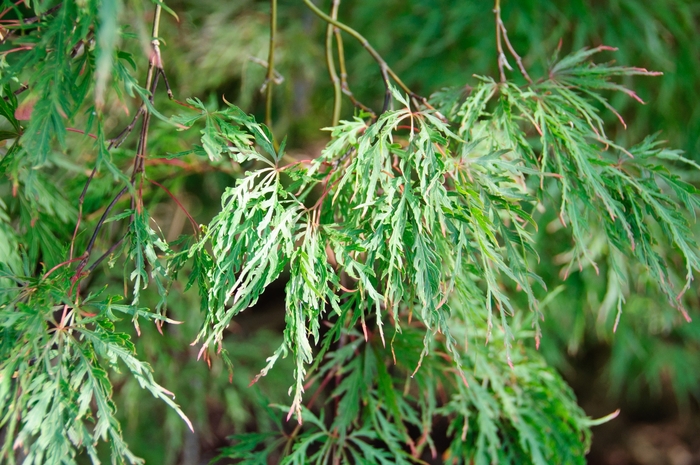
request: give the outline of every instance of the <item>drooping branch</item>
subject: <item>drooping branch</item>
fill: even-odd
[[[107,150],[119,147],[133,130],[139,118],[144,116],[134,159],[130,185],[135,186],[137,174],[144,173],[148,131],[150,120],[150,113],[145,102],[143,102],[129,124],[109,143]],[[156,4],[152,29],[152,38],[151,42],[153,49],[149,61],[145,88],[150,92],[149,101],[153,103],[155,91],[158,83],[158,79],[161,74],[165,76],[163,69],[158,36],[162,8],[160,4]],[[107,217],[119,198],[130,189],[127,185],[119,192],[106,209],[95,228],[73,278],[73,284],[80,278],[89,259],[97,237]],[[74,243],[81,223],[83,203],[89,187],[97,172],[97,164],[89,176],[79,198],[79,209],[78,218],[71,242],[70,251],[71,260],[74,252]],[[140,208],[141,204],[142,180],[138,190],[138,200],[132,196],[131,209]],[[168,85],[168,95],[172,100],[172,93]],[[114,251],[115,244],[109,249]],[[97,266],[93,264],[90,270]]]

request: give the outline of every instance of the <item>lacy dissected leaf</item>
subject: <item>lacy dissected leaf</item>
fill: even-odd
[[[116,298],[93,302],[94,296],[88,296],[79,307],[63,298],[71,283],[66,272],[54,279],[38,283],[31,295],[20,295],[0,308],[0,330],[2,334],[0,373],[0,426],[6,431],[0,456],[7,458],[13,449],[22,448],[26,456],[24,464],[75,464],[79,453],[84,451],[93,463],[100,463],[96,448],[99,442],[108,442],[115,463],[143,463],[128,448],[117,420],[112,388],[107,369],[119,371],[125,367],[138,381],[139,385],[170,406],[189,424],[189,420],[171,398],[172,394],[155,381],[150,366],[136,357],[134,347],[128,335],[115,331],[116,312],[159,320],[158,315],[137,307],[115,304]]]
[[[610,246],[633,254],[646,266],[674,305],[677,301],[663,258],[656,249],[651,218],[686,259],[687,284],[700,263],[687,220],[677,210],[697,207],[696,189],[678,179],[653,158],[684,160],[678,153],[660,148],[652,138],[627,151],[606,138],[594,103],[603,101],[599,90],[623,90],[608,79],[623,74],[652,74],[645,71],[584,63],[599,48],[567,57],[554,65],[549,78],[524,88],[484,78],[461,104],[450,103],[448,117],[459,119],[456,132],[429,111],[420,113],[407,108],[385,112],[370,124],[358,119],[332,128],[332,139],[318,161],[262,168],[248,174],[223,196],[223,212],[212,222],[207,235],[212,240],[214,261],[208,323],[213,323],[213,333],[201,332],[207,344],[218,340],[233,316],[254,303],[264,288],[289,264],[285,341],[260,374],[265,375],[277,359],[291,351],[296,359],[294,396],[291,408],[300,419],[306,366],[313,362],[312,340],[318,345],[320,324],[328,308],[356,323],[358,315],[365,339],[370,337],[367,322],[369,317],[384,344],[384,322],[392,321],[398,339],[406,320],[416,315],[427,331],[415,370],[432,351],[431,342],[440,334],[459,374],[464,360],[447,323],[453,310],[449,299],[459,276],[466,270],[479,282],[470,290],[481,298],[488,330],[494,326],[494,314],[504,335],[506,361],[510,363],[514,337],[509,320],[515,314],[514,291],[522,293],[534,315],[535,336],[539,345],[541,313],[534,285],[547,289],[533,269],[538,257],[534,245],[536,209],[546,204],[545,187],[556,186],[560,192],[558,207],[562,223],[570,228],[574,251],[571,263],[593,262],[589,223],[603,224]],[[236,142],[223,136],[224,131],[207,120],[203,139]],[[318,199],[312,207],[303,207],[297,195],[319,189]],[[239,115],[237,122],[255,135],[266,132]],[[293,192],[281,182],[280,172],[294,179]],[[256,143],[273,156],[266,139],[256,136]],[[331,339],[338,336],[342,321],[334,324]],[[357,298],[348,299],[347,293],[357,293]],[[394,91],[398,102],[407,101]]]
[[[591,64],[586,61],[594,54],[610,48],[601,47],[569,55],[553,65],[548,78],[523,89],[508,83],[499,84],[486,77],[452,114],[461,120],[459,135],[472,143],[489,143],[493,148],[516,154],[522,165],[514,167],[531,195],[547,205],[543,192],[553,183],[560,192],[560,221],[572,232],[573,252],[568,267],[590,264],[596,267],[590,231],[593,223],[602,225],[609,244],[621,252],[633,256],[644,265],[673,306],[685,313],[680,298],[692,281],[694,271],[700,270],[700,259],[688,219],[680,211],[687,211],[694,217],[697,206],[696,189],[668,170],[663,160],[671,160],[693,164],[675,151],[665,149],[652,137],[629,149],[619,146],[605,136],[602,118],[598,115],[597,102],[611,109],[601,90],[621,91],[635,98],[636,94],[609,79],[622,75],[655,75],[643,69]],[[679,252],[685,264],[687,278],[679,291],[668,273],[667,244]],[[499,101],[490,103],[498,95]]]

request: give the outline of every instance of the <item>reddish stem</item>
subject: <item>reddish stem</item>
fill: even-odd
[[[182,204],[166,187],[154,180],[148,179],[148,181],[164,190],[186,215],[190,222],[194,231],[195,236],[199,233],[199,229],[196,222],[187,210]]]
[[[94,135],[90,133],[88,133],[79,129],[69,127],[65,127],[67,131],[81,134],[86,135],[94,139],[95,140],[97,140],[97,136]]]
[[[61,267],[69,264],[76,261],[81,260],[83,259],[82,255],[81,257],[78,257],[67,260],[56,265],[49,270],[43,275],[42,280],[44,280],[50,276],[56,270]]]
[[[0,18],[4,17],[8,12],[12,10],[11,6],[10,8],[5,9],[1,14],[0,12]],[[19,0],[15,2],[14,5],[15,6],[19,5],[20,3],[24,3],[24,0]]]

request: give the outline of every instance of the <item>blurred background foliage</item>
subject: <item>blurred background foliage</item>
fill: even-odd
[[[614,106],[629,120],[629,128],[618,133],[621,142],[637,142],[645,135],[661,131],[670,144],[695,157],[700,147],[700,110],[694,104],[700,90],[700,45],[697,41],[700,6],[691,1],[644,2],[639,0],[549,2],[542,0],[504,2],[503,17],[512,41],[535,77],[541,74],[559,44],[564,54],[585,47],[607,45],[620,49],[610,58],[625,66],[637,66],[665,73],[661,79],[633,78],[623,84],[631,86],[648,105],[640,106],[621,94],[613,97]],[[496,71],[492,2],[433,0],[383,1],[367,2],[349,0],[341,3],[338,18],[361,32],[409,86],[421,95],[429,95],[442,87],[468,85],[473,74],[493,75]],[[225,94],[241,107],[262,110],[259,92],[265,69],[249,59],[267,60],[268,6],[266,2],[241,1],[224,5],[210,0],[192,2],[180,0],[172,3],[182,20],[164,33],[175,32],[174,36],[166,37],[170,50],[165,52],[172,73],[186,77],[193,70],[199,79],[182,79],[180,89],[186,95]],[[320,137],[316,129],[326,122],[333,102],[328,98],[330,86],[323,58],[324,25],[300,2],[280,1],[280,9],[277,69],[285,79],[275,101],[277,133],[305,135],[289,139],[300,146],[308,138]],[[346,39],[350,87],[360,100],[376,108],[383,97],[377,68],[370,56],[354,40]],[[346,104],[343,116],[352,115],[352,109]]]
[[[654,291],[647,287],[642,271],[629,277],[634,296],[628,299],[616,332],[612,330],[617,312],[604,266],[599,274],[589,267],[573,272],[561,282],[560,257],[569,245],[556,240],[555,217],[540,224],[542,260],[538,271],[555,291],[546,302],[542,355],[566,376],[587,413],[596,418],[621,407],[619,419],[595,429],[590,463],[700,463],[698,404],[700,400],[700,305],[696,288],[689,292],[691,323],[687,323]],[[625,66],[637,66],[665,73],[661,78],[627,77],[625,83],[647,103],[643,106],[621,93],[610,97],[628,125],[625,129],[611,112],[604,112],[612,139],[629,146],[658,131],[670,147],[683,149],[688,157],[700,162],[700,3],[690,0],[631,0],[550,2],[546,0],[511,0],[502,3],[504,22],[531,75],[537,80],[558,47],[564,52],[604,44],[620,50],[605,57]],[[160,382],[179,395],[179,402],[196,427],[191,434],[172,411],[153,401],[131,380],[117,381],[117,393],[127,443],[149,463],[207,463],[231,434],[272,428],[264,406],[287,399],[286,367],[277,367],[251,389],[247,385],[279,342],[284,323],[283,285],[272,286],[255,308],[236,319],[227,345],[235,367],[232,386],[220,361],[214,360],[211,368],[196,359],[196,350],[189,346],[199,328],[198,296],[192,291],[171,302],[171,317],[186,324],[166,327],[168,338],[158,337],[153,327],[143,328],[144,336],[136,339],[138,351],[151,361]],[[492,3],[473,0],[344,0],[338,18],[361,32],[412,90],[427,96],[447,86],[470,86],[474,75],[497,75]],[[269,28],[269,1],[174,0],[167,2],[180,19],[165,15],[161,28],[163,64],[177,99],[197,97],[213,108],[222,105],[222,97],[263,119],[264,99],[260,89],[264,80]],[[299,1],[280,0],[276,69],[284,80],[275,89],[272,126],[277,137],[287,136],[291,153],[300,158],[316,157],[329,135],[318,129],[331,124],[332,91],[324,59],[325,26]],[[199,223],[207,223],[218,210],[220,195],[238,169],[222,165],[215,168],[188,165],[170,184]],[[378,110],[381,106],[383,90],[377,66],[357,42],[345,40],[349,85],[359,100]],[[186,150],[199,141],[197,131],[178,133],[161,121],[153,121],[149,151],[162,155]],[[188,226],[183,213],[161,192],[148,199],[163,233],[172,241]],[[132,38],[119,46],[137,51],[151,12],[126,10],[121,14],[133,18]],[[88,214],[112,194],[91,190],[84,206]],[[165,115],[180,111],[161,91],[155,104]],[[107,129],[118,130],[130,117],[117,110],[106,124]],[[344,99],[342,118],[352,117],[353,107]],[[163,179],[156,164],[148,169],[153,179]],[[145,62],[137,62],[139,76],[145,75]],[[79,136],[75,135],[76,156],[81,158]],[[119,286],[121,272],[116,270],[112,282]],[[330,1],[318,5],[328,12]],[[609,252],[600,250],[601,263]],[[123,331],[132,331],[125,321]]]

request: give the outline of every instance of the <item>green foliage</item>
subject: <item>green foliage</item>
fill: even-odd
[[[157,317],[145,309],[115,303],[118,299],[113,297],[97,302],[97,295],[89,295],[77,306],[63,297],[70,282],[65,272],[60,277],[37,279],[12,276],[17,288],[5,288],[13,297],[7,300],[0,313],[3,357],[0,394],[0,409],[3,413],[2,423],[7,429],[1,455],[11,460],[14,449],[27,447],[27,454],[23,463],[75,463],[76,449],[84,447],[93,462],[98,462],[96,444],[102,439],[110,442],[113,458],[132,463],[141,462],[128,448],[115,415],[116,408],[112,399],[112,385],[108,377],[107,368],[119,372],[121,365],[125,366],[144,388],[179,412],[185,421],[190,423],[170,397],[171,393],[154,381],[150,365],[136,358],[134,347],[128,335],[115,330],[118,313],[149,318]]]
[[[348,343],[328,356],[318,372],[320,385],[336,378],[336,386],[317,415],[303,407],[301,415],[304,422],[290,434],[285,434],[282,425],[269,432],[234,436],[235,445],[222,451],[221,457],[242,459],[241,464],[262,463],[278,449],[290,452],[281,463],[297,464],[314,463],[423,463],[419,457],[436,459],[432,427],[443,419],[450,424],[448,434],[454,439],[441,457],[447,463],[585,463],[585,453],[590,442],[589,421],[576,404],[571,391],[553,371],[549,369],[535,350],[518,343],[512,358],[513,370],[498,344],[486,343],[487,321],[476,321],[479,336],[470,338],[470,350],[463,358],[464,375],[469,384],[465,385],[450,359],[441,356],[439,351],[444,349],[444,339],[433,341],[440,348],[424,358],[422,367],[414,376],[410,375],[419,356],[415,349],[423,338],[420,328],[407,327],[391,349],[383,348],[378,337],[366,344],[361,333],[347,333]],[[323,413],[332,410],[336,402],[339,415],[329,421]],[[532,336],[518,329],[518,337]],[[398,364],[390,363],[393,352]],[[438,406],[442,397],[448,400]]]
[[[686,294],[700,262],[692,225],[700,197],[678,168],[699,166],[650,135],[629,148],[607,133],[606,112],[625,122],[609,99],[617,93],[641,100],[619,80],[659,74],[640,68],[591,63],[596,54],[614,51],[611,47],[584,48],[559,59],[559,50],[534,82],[511,45],[496,1],[497,55],[500,80],[478,75],[471,86],[443,89],[427,99],[413,93],[361,34],[307,1],[303,2],[328,25],[326,59],[337,99],[344,93],[357,108],[353,116],[325,130],[331,136],[318,158],[296,159],[268,128],[235,104],[174,99],[161,53],[160,24],[172,10],[155,0],[151,34],[146,31],[143,2],[89,1],[20,5],[2,2],[11,16],[2,45],[2,138],[0,222],[0,463],[99,463],[108,454],[112,463],[141,463],[124,440],[116,399],[121,396],[133,416],[136,385],[165,403],[194,431],[192,423],[157,378],[176,383],[177,372],[190,373],[189,382],[203,383],[207,374],[192,365],[202,357],[217,375],[223,362],[234,385],[226,389],[211,380],[212,390],[228,393],[230,410],[256,412],[258,431],[245,434],[251,415],[230,413],[238,432],[219,456],[249,463],[419,463],[440,458],[447,463],[583,463],[591,441],[591,421],[576,403],[572,391],[537,350],[547,333],[548,309],[561,293],[549,273],[546,241],[555,235],[562,246],[555,268],[567,276],[574,267],[606,278],[599,313],[608,332],[617,329],[626,301],[642,298],[633,285],[643,278],[650,296],[664,295],[662,331],[686,331],[685,338],[698,341],[693,328],[677,329],[677,314],[689,319]],[[362,45],[379,67],[384,88],[383,109],[371,112],[349,90],[341,32]],[[230,337],[237,325],[280,279],[285,282],[284,330],[275,351],[264,338]],[[290,385],[291,400],[243,390],[239,363],[263,366],[253,383],[283,368],[274,384]],[[685,354],[659,357],[648,379],[669,359],[674,360],[678,393],[690,392],[699,380],[680,374]],[[188,207],[212,189],[221,209],[199,213],[210,222],[198,225]],[[273,88],[280,84],[271,55],[265,82],[267,119],[271,118]],[[206,432],[205,401],[192,383],[181,390],[201,396],[191,403]],[[630,358],[624,353],[613,358],[618,388]],[[526,82],[508,77],[504,45]],[[193,175],[201,175],[197,193],[183,187]],[[170,103],[155,99],[160,82],[165,84]],[[298,421],[291,433],[279,410]],[[121,320],[129,317],[139,340]],[[166,429],[182,435],[181,428],[166,422]],[[191,236],[179,223],[191,222]],[[631,334],[624,322],[619,337]]]

